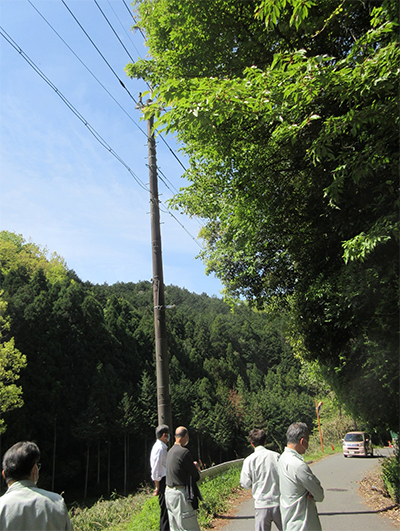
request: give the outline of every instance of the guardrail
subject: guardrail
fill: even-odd
[[[200,471],[200,479],[198,483],[200,483],[207,477],[212,477],[223,472],[228,469],[241,466],[245,458],[241,458],[236,460],[225,462],[211,467]]]

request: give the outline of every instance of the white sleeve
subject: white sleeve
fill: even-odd
[[[245,459],[243,463],[242,470],[241,469],[240,483],[243,488],[247,489],[251,489],[252,487],[252,480],[251,473],[249,465],[249,460]]]
[[[161,460],[162,449],[157,447],[151,455],[151,477],[153,481],[161,481],[161,477],[162,459]]]
[[[319,480],[312,472],[308,466],[309,465],[305,464],[298,469],[297,474],[299,480],[304,487],[313,497],[316,502],[322,502],[324,498],[324,491]]]

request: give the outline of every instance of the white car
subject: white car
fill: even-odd
[[[343,440],[343,453],[344,457],[353,456],[363,456],[367,457],[368,455],[373,456],[373,450],[371,438],[369,434],[365,432],[359,431],[355,431],[353,432],[348,432]]]

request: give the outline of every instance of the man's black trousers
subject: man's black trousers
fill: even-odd
[[[159,494],[160,516],[160,531],[169,531],[170,529],[168,517],[168,512],[166,506],[165,496],[166,482],[166,477],[164,476],[159,483]]]

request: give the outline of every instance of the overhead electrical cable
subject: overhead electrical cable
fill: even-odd
[[[110,22],[108,18],[98,3],[97,0],[93,0],[101,13],[110,27],[116,37],[128,55],[132,62],[135,62],[130,53],[120,38],[113,26]]]
[[[141,188],[151,194],[150,190],[133,171],[125,161],[121,158],[73,105],[42,71],[34,62],[11,37],[4,29],[4,28],[0,26],[0,34],[21,56],[38,75],[51,87],[69,109],[85,126],[97,141],[113,156],[123,165]],[[201,246],[195,238],[173,214],[168,210],[162,210],[163,212],[168,214],[186,231],[201,249]],[[161,205],[163,203],[159,200],[158,200]]]
[[[127,4],[125,0],[122,0],[126,8],[130,14],[135,23],[137,28],[141,34],[144,39],[146,40],[146,36],[145,35],[139,26],[131,10]]]
[[[66,3],[65,0],[61,0],[61,1],[74,19],[86,36],[107,65],[119,82],[121,86],[125,89],[128,94],[137,106],[138,103],[132,95],[118,75],[107,60],[100,50],[96,45],[77,18],[73,13]]]
[[[198,246],[201,250],[202,248],[202,247],[200,243],[197,240],[186,228],[178,219],[177,217],[172,214],[169,210],[166,211],[160,208],[161,211],[165,213],[168,213],[183,229],[193,240]]]
[[[140,57],[141,53],[140,52],[137,48],[131,37],[131,35],[127,32],[125,27],[118,16],[111,3],[110,0],[107,0],[108,3],[115,16],[119,22],[120,25],[130,41],[132,45],[135,49],[139,57]]]
[[[64,103],[73,113],[88,129],[95,139],[120,162],[121,162],[139,185],[142,188],[148,192],[148,188],[123,160],[109,145],[79,112],[73,105],[40,69],[17,44],[0,25],[0,30],[1,34],[9,43],[23,58],[31,67],[56,93]]]
[[[143,130],[131,116],[122,106],[104,85],[77,54],[65,40],[57,31],[54,27],[46,18],[40,11],[32,2],[31,0],[28,0],[28,2],[44,21],[71,52],[76,58],[92,76],[113,100],[135,125],[142,133],[143,135],[147,137],[147,132]],[[178,191],[165,175],[161,171],[159,167],[158,169],[163,176],[165,180],[162,181],[168,190],[169,189],[173,194],[175,192],[169,187],[172,186],[177,194]],[[171,148],[167,145],[170,150],[175,157],[175,155]],[[159,135],[161,139],[165,142],[164,138],[160,135]],[[180,162],[178,158],[178,162]]]
[[[184,170],[185,172],[187,169],[183,164],[176,154],[171,148],[168,144],[166,140],[160,135],[159,135],[162,140],[168,148],[172,154]],[[146,37],[141,29],[138,24],[138,23],[129,7],[128,6],[125,0],[122,0],[126,8],[127,9],[136,25],[137,28],[146,41]],[[147,82],[144,80],[147,85],[149,86]]]
[[[183,164],[176,154],[171,148],[168,144],[166,140],[160,135],[159,135],[162,140],[168,148],[172,154],[184,170],[185,172],[187,169]],[[137,29],[138,29],[145,40],[146,40],[146,37],[141,29],[138,24],[138,23],[129,7],[128,6],[125,0],[122,0],[126,8],[127,9],[136,25]],[[151,88],[145,80],[144,80],[147,85],[151,90]]]
[[[106,92],[135,125],[147,138],[147,134],[122,106],[90,69],[80,58],[75,52],[63,38],[50,23],[31,1],[32,0],[28,0],[29,3],[41,17],[46,23],[65,45],[84,67],[92,76]]]
[[[168,144],[164,138],[163,138],[160,133],[160,135],[159,135],[161,139],[166,145],[169,149],[173,156],[174,156],[181,166],[185,171],[187,170],[176,154]]]
[[[129,91],[123,82],[99,49],[84,28],[77,18],[68,6],[65,1],[66,0],[61,0],[64,5],[81,29],[97,51],[118,80],[122,87],[124,88],[137,106],[138,103]],[[185,167],[163,137],[160,134],[160,137],[167,146],[173,155],[185,171],[187,171]],[[96,0],[95,0],[96,4],[97,4]],[[132,14],[132,18],[134,19]]]

